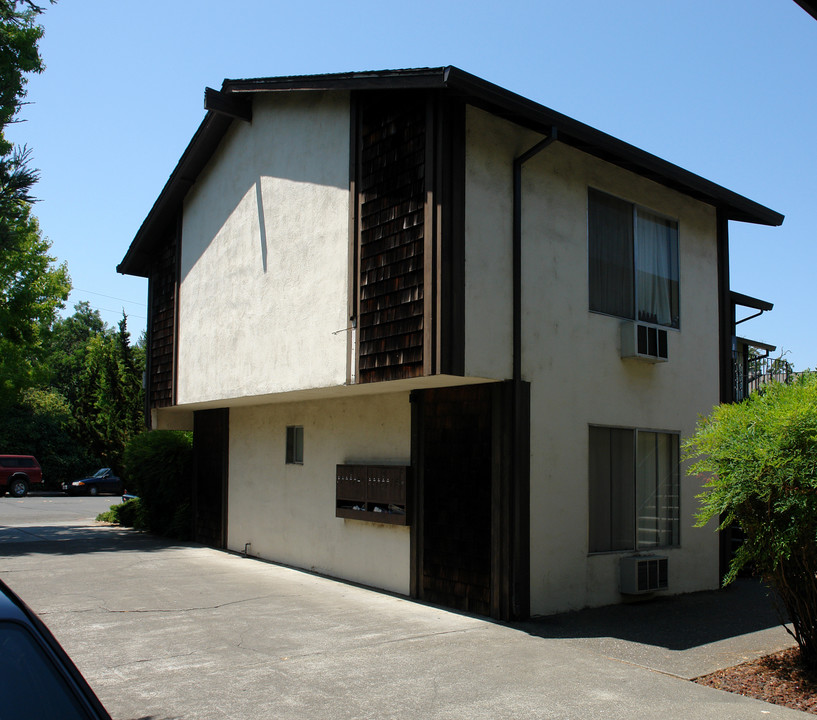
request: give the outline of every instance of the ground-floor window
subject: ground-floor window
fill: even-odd
[[[286,464],[303,464],[304,432],[304,428],[301,426],[288,426],[286,429]]]
[[[678,545],[679,538],[679,435],[675,433],[591,426],[589,430],[589,552],[602,552],[640,550]]]

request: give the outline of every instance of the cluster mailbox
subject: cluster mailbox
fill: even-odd
[[[405,466],[384,465],[336,465],[336,517],[369,521],[381,523],[404,525],[408,525],[407,506],[409,467]]]

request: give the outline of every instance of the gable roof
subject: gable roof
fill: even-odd
[[[473,105],[547,136],[556,126],[559,141],[720,209],[727,219],[774,226],[784,222],[781,214],[668,162],[540,104],[452,66],[445,67],[244,79],[225,79],[222,86],[220,97],[246,96],[256,93],[300,91],[425,89],[445,91]],[[175,222],[179,205],[216,149],[234,118],[223,111],[210,109],[206,115],[136,235],[118,269],[119,273],[146,276],[151,248]]]

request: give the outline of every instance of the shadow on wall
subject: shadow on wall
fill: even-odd
[[[724,590],[708,591],[668,597],[661,596],[642,602],[590,609],[533,620],[516,626],[532,635],[545,638],[598,638],[607,637],[674,650],[686,650],[733,637],[780,626],[782,607],[777,603],[775,594],[757,579],[741,578]]]
[[[256,180],[256,199],[259,229],[260,248],[263,274],[267,274],[267,260],[268,250],[267,246],[266,225],[263,209],[264,207],[261,179]]]
[[[268,232],[298,237],[304,229],[305,217],[301,203],[307,188],[331,188],[349,193],[349,114],[348,97],[341,93],[295,93],[271,97],[258,96],[254,103],[252,124],[236,119],[185,199],[185,207],[197,207],[195,223],[183,237],[187,256],[181,270],[183,279],[229,220],[236,216],[235,232],[240,232],[242,243],[251,239],[258,253],[259,263],[266,274],[268,265]]]

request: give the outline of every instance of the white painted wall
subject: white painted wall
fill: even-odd
[[[185,202],[180,291],[179,404],[231,404],[228,547],[239,552],[250,542],[253,555],[403,593],[409,593],[409,529],[334,518],[335,464],[350,462],[410,462],[410,412],[407,392],[332,398],[346,380],[349,100],[344,94],[283,93],[255,102],[253,124],[236,122]],[[557,143],[525,165],[523,201],[523,377],[531,383],[531,610],[540,614],[619,601],[616,554],[588,556],[588,425],[599,424],[692,433],[697,416],[718,402],[718,380],[715,213],[712,208]],[[681,331],[670,331],[669,363],[654,366],[619,359],[619,320],[588,312],[586,215],[588,185],[678,218],[680,226]],[[466,376],[504,379],[511,376],[511,161],[540,138],[471,107],[467,114],[466,197]],[[670,550],[670,588],[677,593],[717,586],[717,538],[712,529],[691,528],[698,483],[683,477],[681,548]],[[324,399],[238,407],[231,399],[319,389]],[[305,426],[305,465],[284,464],[286,425]]]
[[[408,392],[383,395],[231,408],[230,417],[228,517],[228,549],[243,551],[246,543],[251,543],[251,555],[405,594],[410,592],[410,528],[335,518],[336,465],[345,463],[410,464],[410,407]],[[285,464],[285,441],[287,425],[304,426],[304,465]]]
[[[341,385],[346,381],[347,278],[349,199],[349,99],[346,93],[283,93],[255,97],[252,124],[236,121],[185,200],[179,300],[178,399],[179,405],[307,388]]]
[[[556,142],[526,165],[523,174],[523,379],[531,382],[531,612],[538,614],[619,602],[617,567],[621,553],[588,556],[588,425],[596,424],[682,432],[682,440],[694,431],[698,413],[707,413],[718,401],[716,224],[715,209]],[[587,188],[591,186],[679,219],[681,330],[669,332],[669,362],[655,365],[620,359],[618,319],[588,312]],[[511,376],[511,170],[513,158],[541,139],[481,111],[470,108],[467,115],[466,204],[466,366],[468,373],[500,378]],[[681,476],[681,547],[669,550],[670,590],[679,593],[718,586],[718,543],[714,528],[692,529],[698,481]]]

